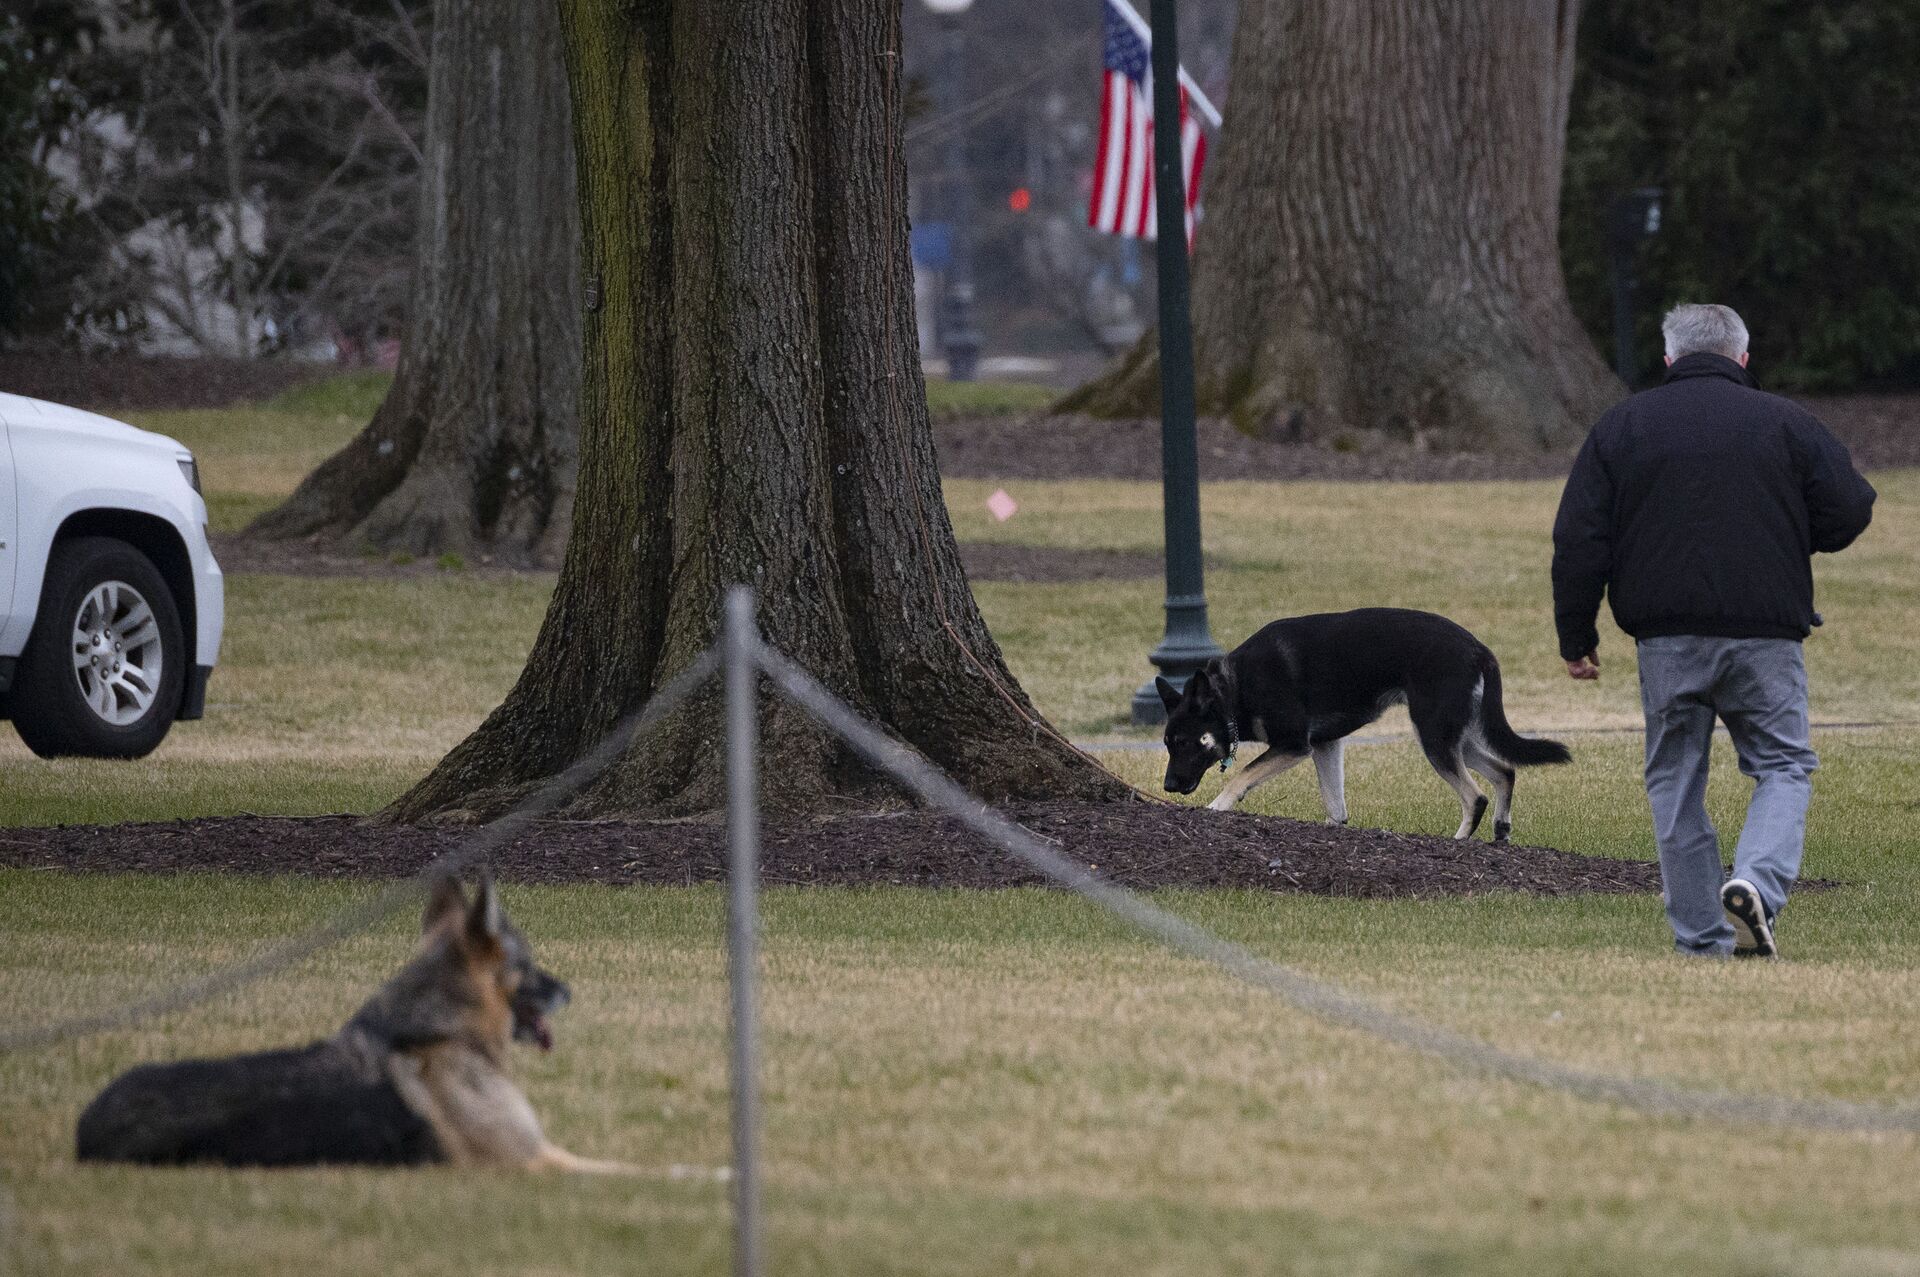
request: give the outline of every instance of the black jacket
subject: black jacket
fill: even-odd
[[[1743,366],[1719,355],[1698,353],[1674,362],[1661,387],[1634,395],[1605,413],[1588,437],[1567,480],[1554,530],[1553,591],[1561,654],[1571,662],[1597,648],[1596,615],[1604,591],[1620,627],[1637,639],[1675,634],[1804,639],[1814,619],[1811,553],[1843,550],[1868,526],[1876,493],[1854,468],[1846,448],[1817,419],[1788,400],[1761,392]]]

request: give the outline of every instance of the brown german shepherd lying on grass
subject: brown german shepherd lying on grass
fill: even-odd
[[[516,1038],[552,1048],[547,1018],[570,1000],[568,986],[536,965],[525,937],[506,919],[490,877],[483,876],[473,902],[451,876],[436,882],[424,914],[423,941],[417,955],[332,1037],[301,1048],[222,1058],[137,1066],[115,1080],[82,1112],[76,1133],[79,1160],[153,1164],[216,1163],[237,1166],[332,1164],[414,1165],[419,1164],[615,1172],[629,1167],[577,1157],[548,1142],[532,1106],[505,1069],[509,1042]]]

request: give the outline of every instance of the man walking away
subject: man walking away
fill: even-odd
[[[1683,954],[1778,956],[1773,925],[1800,870],[1813,769],[1802,641],[1821,620],[1814,609],[1810,554],[1843,550],[1869,525],[1875,495],[1840,442],[1813,416],[1785,399],[1760,392],[1748,371],[1748,329],[1735,311],[1720,305],[1681,305],[1663,320],[1668,372],[1661,387],[1631,396],[1605,414],[1584,443],[1565,487],[1554,530],[1553,590],[1561,654],[1573,679],[1598,678],[1596,615],[1604,592],[1619,626],[1636,639],[1646,726],[1645,775],[1671,926]],[[1715,716],[1727,725],[1743,772],[1755,783],[1729,881],[1723,882],[1718,838],[1704,802]]]

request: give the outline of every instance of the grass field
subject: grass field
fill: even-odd
[[[1920,1273],[1919,1139],[1741,1130],[1631,1114],[1468,1076],[1315,1021],[1124,933],[1084,904],[1049,892],[775,891],[767,903],[769,1270],[784,1273],[1626,1273]],[[0,1059],[0,1271],[239,1273],[721,1272],[726,1265],[726,1104],[721,896],[711,889],[514,889],[508,903],[576,994],[552,1057],[520,1054],[528,1090],[562,1144],[646,1167],[639,1180],[583,1182],[496,1175],[79,1170],[68,1155],[74,1115],[106,1078],[137,1060],[286,1044],[330,1031],[406,954],[399,921],[236,996],[144,1027]],[[1782,924],[1789,964],[1693,964],[1671,957],[1654,899],[1360,901],[1170,892],[1164,902],[1261,950],[1392,1005],[1531,1054],[1691,1085],[1908,1104],[1920,1093],[1920,864],[1914,863],[1920,709],[1919,474],[1875,475],[1883,505],[1865,543],[1819,568],[1826,627],[1809,647],[1817,715],[1825,729],[1807,871],[1846,885],[1798,897]],[[396,581],[233,577],[227,646],[206,721],[182,726],[154,758],[132,766],[33,761],[13,739],[0,743],[0,825],[141,819],[240,811],[370,810],[399,791],[495,703],[515,674],[544,607],[547,579],[448,573]],[[1543,594],[1553,485],[1227,485],[1205,491],[1215,634],[1231,643],[1273,615],[1367,602],[1436,607],[1460,618],[1500,652],[1517,725],[1574,731],[1575,765],[1522,777],[1517,835],[1598,855],[1648,855],[1638,760],[1630,644],[1609,630],[1601,686],[1575,686],[1558,671]],[[90,879],[0,871],[0,1016],[25,1024],[164,988],[363,897],[366,886],[210,877]],[[1016,671],[1048,714],[1082,739],[1112,740],[1159,623],[1157,582],[980,586],[979,598]],[[240,526],[357,426],[378,385],[328,386],[263,410],[145,416],[199,451],[219,526]],[[1134,483],[1020,484],[1021,515],[998,525],[981,508],[992,483],[954,482],[947,492],[962,538],[1074,547],[1157,548],[1158,493]],[[1355,820],[1411,830],[1450,830],[1458,807],[1409,742],[1355,749],[1348,770]],[[1253,797],[1254,808],[1316,819],[1312,779],[1295,773]],[[1713,797],[1723,829],[1737,828],[1741,780],[1722,756]],[[1102,757],[1136,784],[1157,777],[1156,754],[1121,750]]]

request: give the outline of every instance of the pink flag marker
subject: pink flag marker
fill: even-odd
[[[1004,522],[1017,512],[1019,504],[1003,489],[997,489],[986,501],[987,508],[997,521]]]

